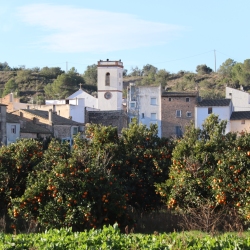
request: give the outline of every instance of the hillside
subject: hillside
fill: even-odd
[[[63,98],[73,93],[79,88],[79,84],[82,83],[82,88],[87,92],[91,94],[96,95],[97,88],[96,84],[97,80],[97,70],[96,65],[92,65],[81,75],[73,68],[68,72],[66,73],[59,68],[50,68],[46,67],[42,69],[17,69],[9,71],[0,71],[0,96],[7,92],[14,92],[19,97],[21,102],[31,102],[35,101],[42,104],[45,99],[58,98]],[[148,66],[148,71],[145,70],[125,75],[123,79],[124,87],[124,95],[126,95],[126,90],[129,83],[135,83],[136,85],[153,86],[158,86],[161,84],[163,88],[169,91],[188,91],[199,90],[200,96],[204,98],[224,98],[225,94],[225,85],[232,86],[236,88],[240,88],[240,84],[242,81],[245,90],[248,90],[248,82],[247,74],[241,75],[239,73],[232,76],[231,72],[227,75],[223,72],[217,73],[208,71],[195,73],[181,71],[175,74],[171,74],[165,70],[158,70],[154,67],[150,65]],[[63,91],[64,95],[59,94]]]
[[[213,73],[201,75],[193,73],[179,73],[170,75],[166,82],[166,84],[162,87],[169,91],[188,91],[199,90],[200,95],[204,98],[213,98],[211,99],[220,98],[225,98],[225,88],[226,84],[233,85],[231,82],[225,83],[225,78],[221,75],[217,73]],[[144,85],[141,84],[143,77],[124,77],[124,88],[126,88],[130,83],[134,83],[138,85]]]

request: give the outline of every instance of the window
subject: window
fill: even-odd
[[[155,97],[151,97],[151,101],[150,104],[152,105],[156,105],[157,103],[157,99]]]
[[[105,86],[110,86],[110,73],[106,73],[105,82]]]
[[[241,124],[245,124],[245,120],[241,120]]]
[[[11,125],[11,132],[12,134],[16,134],[16,125]]]
[[[181,110],[176,110],[176,117],[181,117]]]
[[[190,98],[188,97],[186,97],[186,102],[190,102]]]
[[[75,135],[78,133],[78,127],[72,127],[72,134]]]
[[[208,114],[212,114],[212,107],[209,107],[208,110]]]
[[[187,111],[186,114],[187,117],[192,117],[192,113],[189,111]]]
[[[136,107],[136,103],[134,102],[130,102],[130,108],[135,108]]]
[[[156,113],[151,113],[151,120],[156,120],[157,118]]]
[[[142,113],[141,118],[144,119],[144,113]]]
[[[177,137],[181,137],[183,133],[182,132],[181,126],[175,126],[175,133]]]
[[[172,100],[172,98],[169,98],[169,102],[173,101]]]

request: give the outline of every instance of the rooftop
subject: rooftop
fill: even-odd
[[[230,119],[231,120],[250,120],[250,111],[236,111],[232,112]]]
[[[204,107],[219,106],[229,106],[231,101],[231,99],[205,99],[197,103],[197,106],[200,107]]]
[[[162,93],[162,97],[194,97],[198,96],[198,92],[195,91],[191,92],[171,92],[165,91],[163,92]]]
[[[74,125],[78,126],[83,124],[81,123],[79,123],[70,119],[65,118],[56,114],[57,113],[53,113],[52,116],[54,126],[55,125]],[[38,116],[44,119],[49,119],[49,111],[38,110],[34,109],[22,109],[23,112],[26,112],[36,116]]]

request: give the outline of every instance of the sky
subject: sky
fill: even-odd
[[[41,68],[46,67],[59,67],[63,70],[68,70],[74,67],[82,75],[88,66],[95,64],[100,60],[122,60],[125,69],[129,72],[136,67],[140,69],[149,63],[159,69],[164,69],[171,73],[176,73],[182,70],[196,72],[197,65],[205,64],[215,71],[229,58],[241,63],[250,58],[250,20],[249,16],[250,0],[212,0],[208,1],[194,0],[128,0],[124,1],[114,0],[72,0],[68,1],[62,0],[0,0],[0,63],[7,62],[10,67]]]

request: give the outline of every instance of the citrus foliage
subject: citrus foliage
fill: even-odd
[[[143,210],[152,210],[161,205],[160,196],[155,193],[154,183],[162,181],[167,178],[172,148],[168,141],[159,139],[156,126],[146,127],[142,125],[132,124],[130,128],[123,131],[121,137],[118,137],[116,128],[97,125],[90,125],[86,127],[86,140],[76,136],[72,150],[68,145],[52,140],[47,150],[40,154],[39,162],[29,171],[29,175],[25,177],[26,189],[11,201],[9,212],[14,221],[13,225],[18,227],[22,220],[33,221],[44,228],[50,228],[71,227],[75,230],[82,230],[90,228],[99,228],[103,225],[117,222],[122,226],[133,223],[130,206]]]
[[[34,140],[29,139],[25,139],[17,142],[8,146],[4,146],[0,148],[0,216],[6,216],[8,207],[10,207],[12,199],[21,196],[25,192],[26,186],[26,179],[28,175],[33,169],[41,160],[43,156],[43,149],[42,144]],[[13,216],[16,217],[18,216],[18,212],[14,210]]]
[[[219,209],[226,206],[229,208],[236,208],[239,213],[243,213],[247,219],[250,219],[249,207],[250,161],[250,136],[247,132],[237,136],[236,132],[224,135],[226,125],[225,121],[219,121],[218,116],[212,115],[204,122],[202,130],[194,128],[194,125],[187,128],[184,137],[178,141],[173,151],[172,165],[170,169],[169,179],[165,182],[156,186],[158,191],[169,207],[186,212],[190,208],[200,207],[205,204],[209,204],[212,209]]]
[[[114,162],[114,170],[122,180],[123,185],[126,187],[128,196],[128,204],[129,204],[138,209],[145,211],[150,211],[156,209],[162,204],[161,202],[160,195],[156,194],[154,183],[160,183],[168,178],[168,172],[171,162],[172,144],[170,140],[166,139],[160,139],[157,135],[157,125],[151,125],[149,129],[145,125],[139,124],[139,125],[134,122],[130,124],[129,128],[123,130],[120,140],[119,150],[119,154],[117,154],[117,158]]]

